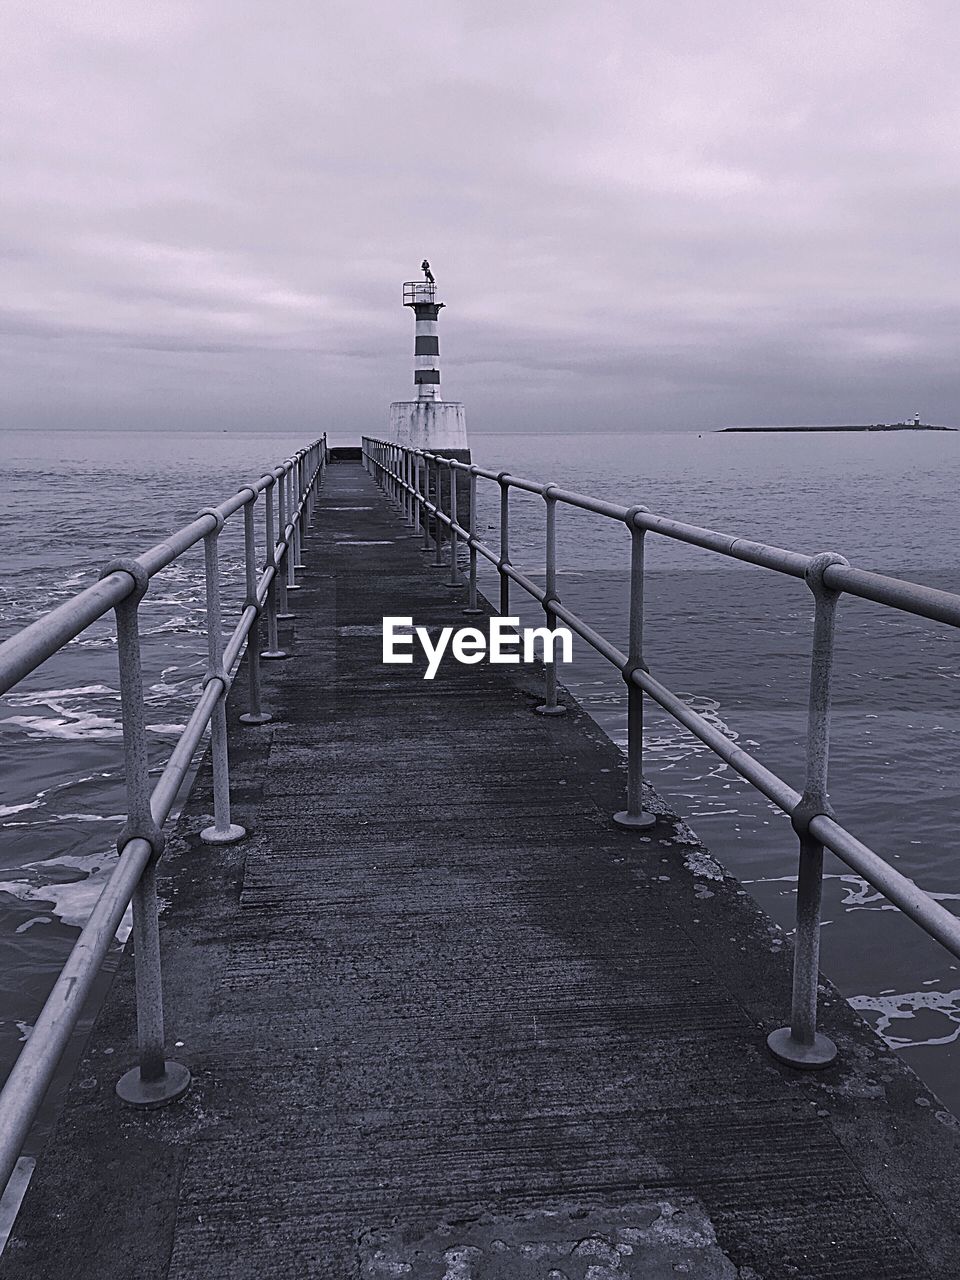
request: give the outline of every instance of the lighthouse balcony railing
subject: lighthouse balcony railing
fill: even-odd
[[[499,576],[499,614],[509,616],[512,583],[542,605],[548,626],[563,623],[618,669],[627,687],[628,773],[625,809],[613,817],[618,826],[644,829],[655,821],[643,808],[643,695],[655,702],[790,818],[799,840],[798,893],[791,1022],[768,1036],[768,1046],[777,1059],[798,1067],[825,1067],[836,1057],[836,1046],[816,1029],[821,887],[824,848],[830,851],[956,957],[960,958],[960,919],[845,828],[831,806],[827,790],[830,725],[830,699],[837,606],[843,593],[960,629],[960,595],[860,569],[832,551],[812,556],[678,521],[639,505],[627,506],[390,442],[364,439],[363,462],[435,555],[434,564],[449,566],[450,586],[459,581],[458,545],[469,551],[467,612],[478,612],[477,581],[478,555],[495,567]],[[809,688],[806,773],[802,792],[780,777],[658,680],[643,658],[644,553],[647,534],[675,540],[805,581],[814,599],[814,621]],[[558,590],[556,525],[558,505],[580,509],[622,523],[630,540],[629,641],[625,652],[562,603]],[[539,496],[545,505],[545,586],[534,581],[511,561],[511,490]],[[499,545],[490,545],[477,536],[477,480],[492,482],[499,491]],[[554,663],[545,663],[545,697],[540,712],[560,715]],[[458,492],[469,486],[468,526],[458,520]]]
[[[437,287],[435,283],[420,281],[405,282],[403,286],[403,302],[404,306],[419,304],[433,304],[436,300]]]

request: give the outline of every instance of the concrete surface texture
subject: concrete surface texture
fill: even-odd
[[[775,1064],[763,1042],[789,1009],[790,943],[653,794],[658,825],[641,835],[612,825],[625,782],[621,753],[568,697],[566,717],[546,720],[534,714],[543,679],[536,669],[444,664],[434,682],[379,660],[383,614],[411,614],[421,626],[459,625],[466,591],[449,589],[365,471],[347,461],[331,466],[307,551],[289,661],[264,668],[274,721],[261,729],[238,727],[245,681],[238,679],[231,712],[236,816],[252,833],[240,846],[204,846],[197,837],[211,810],[209,764],[203,766],[164,859],[162,935],[169,1044],[195,1075],[188,1095],[162,1112],[131,1112],[115,1098],[115,1080],[136,1059],[132,963],[122,964],[0,1265],[4,1280],[327,1278],[444,1280],[618,1280],[682,1275],[723,1280],[956,1280],[960,1190],[957,1122],[825,982],[822,1022],[841,1050],[836,1066],[808,1075]]]
[[[386,438],[392,442],[429,451],[454,452],[469,449],[463,403],[426,400],[393,402],[390,407],[389,432]]]

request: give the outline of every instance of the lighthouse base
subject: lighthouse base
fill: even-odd
[[[392,403],[390,407],[390,423],[388,439],[405,446],[443,454],[465,461],[470,460],[463,403],[425,400]]]

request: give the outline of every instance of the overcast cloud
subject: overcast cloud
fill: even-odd
[[[470,429],[695,428],[740,422],[891,421],[917,409],[926,421],[956,424],[960,373],[957,352],[959,13],[955,0],[797,0],[617,0],[613,3],[367,0],[149,0],[6,0],[0,12],[4,90],[0,396],[5,426],[334,427],[353,433],[385,425],[387,402],[411,394],[413,317],[400,306],[400,287],[429,256],[448,306],[440,322],[444,397],[466,401]]]

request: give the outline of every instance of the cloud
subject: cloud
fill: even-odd
[[[50,0],[10,1],[0,18],[7,59],[7,175],[0,233],[5,279],[1,373],[8,425],[126,424],[133,417],[160,429],[257,423],[307,429],[320,417],[357,432],[385,419],[387,402],[410,392],[412,320],[399,306],[399,286],[428,254],[448,305],[441,326],[445,394],[465,400],[473,429],[708,427],[735,421],[888,420],[917,406],[927,421],[955,422],[959,381],[950,341],[958,320],[952,269],[960,188],[954,136],[960,93],[950,55],[960,16],[947,1],[850,0],[842,6],[802,0],[788,9],[751,0],[612,3],[371,0],[258,3],[249,0],[61,5]]]

